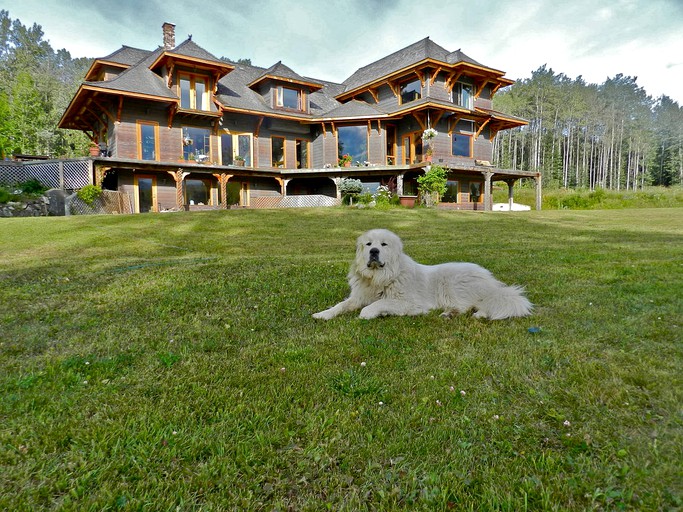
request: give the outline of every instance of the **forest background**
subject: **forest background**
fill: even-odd
[[[683,185],[683,107],[666,95],[654,98],[636,83],[638,78],[619,74],[600,84],[587,83],[580,75],[573,79],[544,65],[513,85],[498,92],[494,98],[494,110],[521,117],[529,121],[529,126],[499,132],[494,141],[494,165],[507,169],[542,172],[544,187],[624,189],[638,189],[649,185],[666,186]],[[90,57],[73,59],[66,49],[54,50],[44,38],[41,25],[25,26],[17,19],[12,20],[8,11],[0,10],[0,156],[7,158],[14,154],[44,155],[57,158],[87,155],[88,140],[81,132],[57,129],[57,124],[93,61]]]

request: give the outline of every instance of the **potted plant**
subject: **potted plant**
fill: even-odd
[[[100,149],[99,145],[93,142],[89,147],[89,153],[91,157],[96,157],[100,156]]]
[[[425,149],[425,161],[430,162],[432,161],[432,153],[433,153],[431,141],[439,134],[435,129],[430,127],[423,131],[422,137],[423,145]]]
[[[236,155],[234,158],[234,165],[241,166],[245,166],[245,161],[244,157],[240,155]]]
[[[341,167],[350,167],[352,160],[352,158],[350,154],[343,154],[339,159],[337,164]]]

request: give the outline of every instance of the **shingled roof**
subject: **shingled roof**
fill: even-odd
[[[123,45],[120,49],[107,56],[97,59],[102,61],[113,62],[124,65],[130,66],[138,62],[150,54],[150,51],[131,47]]]
[[[150,64],[155,61],[164,50],[160,48],[155,51],[150,53],[138,62],[134,64],[119,75],[112,79],[107,81],[98,81],[84,82],[84,85],[115,91],[118,91],[172,100],[177,100],[178,96],[164,84],[163,79],[149,68]]]
[[[343,82],[346,91],[355,89],[414,65],[427,59],[451,65],[460,62],[466,62],[474,65],[483,66],[458,50],[450,52],[434,42],[428,37],[417,42],[359,69]]]

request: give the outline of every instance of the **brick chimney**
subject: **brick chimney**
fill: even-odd
[[[167,22],[162,25],[163,33],[163,45],[165,50],[170,50],[175,48],[175,24],[169,23]]]

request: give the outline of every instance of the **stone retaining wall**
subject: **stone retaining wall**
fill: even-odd
[[[28,217],[49,216],[49,199],[44,196],[39,198],[25,202],[9,202],[4,204],[0,204],[0,217]]]

